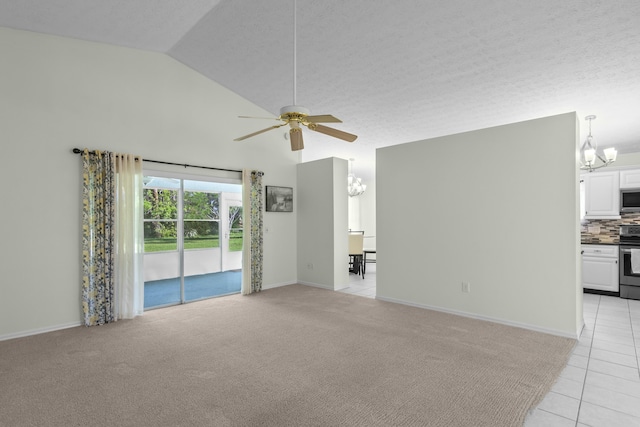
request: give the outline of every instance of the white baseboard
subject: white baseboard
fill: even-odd
[[[297,281],[293,281],[291,282],[285,282],[272,284],[264,285],[262,287],[263,290],[269,289],[286,286],[291,285],[298,283]]]
[[[0,335],[0,341],[8,340],[18,338],[35,335],[76,327],[83,325],[81,322],[74,322],[72,323],[64,324],[47,327],[35,329],[13,333],[2,335]]]
[[[391,298],[380,296],[376,296],[376,299],[383,301],[395,303],[442,312],[480,320],[488,321],[509,326],[517,327],[547,334],[569,338],[578,340],[579,336],[579,332],[572,333],[568,333],[564,331],[556,330],[523,323],[510,321],[503,319],[495,318],[457,310],[417,303]]]
[[[297,283],[307,286],[315,287],[324,289],[333,290],[334,290],[333,286],[315,283],[311,282],[299,281]]]

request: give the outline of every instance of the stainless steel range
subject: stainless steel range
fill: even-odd
[[[619,267],[620,297],[623,298],[640,300],[640,265],[636,267],[636,273],[632,268],[632,251],[640,251],[640,225],[621,225],[619,234],[620,238],[619,253]]]

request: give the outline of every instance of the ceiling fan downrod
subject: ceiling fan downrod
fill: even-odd
[[[294,1],[293,14],[293,105],[296,105],[296,98],[297,76],[297,33],[296,35],[297,27],[297,0],[292,0]]]

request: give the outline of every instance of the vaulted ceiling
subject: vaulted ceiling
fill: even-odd
[[[543,0],[533,1],[495,0],[491,1],[377,0],[297,0],[296,53],[296,101],[316,114],[332,114],[345,122],[334,127],[359,135],[359,139],[352,144],[316,133],[305,133],[304,161],[331,156],[356,159],[355,168],[372,169],[376,147],[402,143],[573,111],[582,119],[582,137],[588,133],[584,115],[596,114],[592,134],[601,147],[615,146],[620,153],[640,151],[640,3],[636,0]],[[293,0],[6,0],[0,3],[1,26],[165,53],[277,116],[281,106],[293,104],[294,88]],[[260,135],[242,143],[260,143]],[[265,127],[264,121],[256,120],[256,130]],[[540,158],[531,160],[543,163],[547,153],[540,153]]]

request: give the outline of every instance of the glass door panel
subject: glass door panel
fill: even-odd
[[[219,295],[216,285],[217,274],[221,271],[220,228],[220,193],[216,191],[212,183],[197,181],[185,181],[184,204],[184,255],[185,301],[192,301]]]
[[[175,304],[239,292],[241,283],[242,246],[241,213],[241,185],[192,180],[145,177],[145,228],[145,309]],[[235,251],[239,260],[233,272],[225,273],[223,266],[223,253],[228,252],[229,233],[227,223],[230,217],[235,227],[233,244],[241,249]],[[240,212],[231,211],[231,217],[227,210],[227,197],[239,203]]]
[[[152,177],[145,177],[143,192],[144,216],[144,280],[145,284],[144,301],[144,308],[175,304],[181,302],[181,267],[179,246],[180,242],[178,238],[179,232],[178,211],[180,188],[180,180]]]
[[[235,252],[242,251],[243,247],[243,226],[242,222],[243,218],[242,206],[230,206],[228,214],[229,216],[229,238],[227,250],[230,252]]]
[[[241,270],[242,266],[243,232],[243,219],[242,200],[237,197],[232,197],[235,195],[226,195],[223,211],[225,216],[222,222],[224,229],[223,237],[224,237],[222,256],[222,267],[223,271]]]

